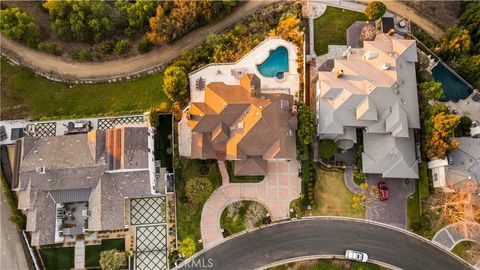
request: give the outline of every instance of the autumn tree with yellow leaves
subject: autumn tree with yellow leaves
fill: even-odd
[[[456,128],[460,121],[460,116],[444,113],[446,112],[441,112],[436,115],[432,118],[433,126],[433,131],[431,136],[427,141],[426,149],[428,158],[432,159],[437,158],[442,159],[446,157],[447,151],[451,150],[456,149],[459,145],[458,141],[452,137],[454,129]]]

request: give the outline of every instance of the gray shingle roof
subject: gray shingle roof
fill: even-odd
[[[19,180],[21,189],[19,193],[19,209],[27,209],[27,231],[32,232],[32,245],[40,245],[53,244],[55,240],[55,203],[88,201],[91,215],[88,221],[90,230],[123,229],[125,221],[125,198],[151,196],[148,166],[147,141],[148,132],[146,127],[142,128],[137,127],[125,133],[124,146],[127,151],[126,158],[130,156],[137,162],[133,165],[136,171],[128,171],[130,166],[120,171],[108,172],[108,167],[105,161],[105,132],[43,138],[34,141],[24,137],[23,145],[27,144],[20,167]],[[39,171],[38,167],[44,167],[44,171]],[[143,168],[146,170],[137,170]]]

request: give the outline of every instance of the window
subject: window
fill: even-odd
[[[280,107],[283,109],[287,109],[288,111],[289,107],[289,101],[285,99],[281,99],[280,102]]]

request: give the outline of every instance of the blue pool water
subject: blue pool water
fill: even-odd
[[[456,102],[469,96],[471,92],[470,87],[464,83],[454,74],[450,70],[446,68],[442,62],[439,62],[432,70],[432,74],[435,80],[442,83],[442,86],[444,90],[445,101],[452,101]]]
[[[266,60],[261,64],[256,66],[261,74],[266,77],[276,77],[279,79],[284,79],[284,72],[289,72],[288,61],[288,51],[286,47],[280,46],[274,50],[270,51],[270,54]]]

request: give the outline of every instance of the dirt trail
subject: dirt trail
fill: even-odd
[[[250,15],[258,9],[271,3],[273,1],[249,1],[238,8],[233,12],[220,20],[199,28],[188,34],[172,44],[156,48],[148,53],[133,56],[128,58],[96,63],[66,62],[63,58],[43,53],[20,44],[8,38],[1,36],[1,43],[2,53],[12,56],[22,64],[35,70],[44,73],[48,73],[63,79],[74,80],[91,80],[96,81],[113,77],[119,77],[141,72],[145,71],[169,62],[179,56],[184,50],[188,50],[202,43],[209,34],[223,31],[235,23]]]

